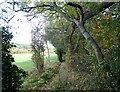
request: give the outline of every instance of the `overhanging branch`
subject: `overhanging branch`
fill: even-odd
[[[69,2],[66,4],[69,5],[75,8],[78,8],[80,10],[81,14],[80,13],[78,17],[79,17],[81,18],[77,18],[81,21],[83,21],[84,15],[84,13],[82,12],[84,12],[82,7],[78,4],[73,3]],[[77,12],[77,14],[78,14],[78,13]]]
[[[57,6],[55,1],[54,4],[55,11],[59,12],[60,14],[64,16],[67,20],[72,22],[73,20],[66,14],[60,9],[61,8]]]
[[[93,9],[92,9],[88,12],[85,14],[84,15],[83,21],[85,21],[89,19],[98,14],[98,13],[111,6],[115,3],[113,2],[104,2],[99,5],[97,6],[99,7],[94,7],[100,11],[93,11]]]
[[[41,7],[50,8],[52,8],[54,6],[43,4],[38,6],[28,7],[24,8],[24,7],[18,10],[15,10],[16,12],[21,11],[29,12],[33,9]]]

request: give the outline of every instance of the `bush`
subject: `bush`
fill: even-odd
[[[120,67],[119,69],[120,65],[120,57],[119,59],[120,55],[119,57],[120,53],[119,49],[117,46],[113,48],[108,51],[110,56],[109,56],[110,58],[108,59],[104,58],[106,59],[102,62],[98,64],[94,65],[96,67],[92,70],[94,70],[94,74],[96,75],[93,76],[94,80],[93,79],[94,84],[96,84],[99,89],[106,90],[113,90],[117,91],[120,90]]]
[[[3,92],[7,92],[10,91],[8,92],[14,91],[12,92],[17,91],[18,91],[22,82],[21,78],[25,76],[26,74],[26,72],[24,70],[20,69],[19,70],[17,66],[13,64],[14,60],[14,59],[11,54],[10,51],[11,48],[16,46],[13,45],[15,44],[10,43],[11,40],[13,36],[11,32],[10,34],[8,30],[7,31],[5,27],[1,27],[3,28],[0,28],[0,32],[2,32],[2,67],[3,65],[2,70],[2,90]]]
[[[42,90],[44,88],[45,84],[47,84],[51,79],[51,77],[52,79],[54,75],[54,71],[50,69],[45,69],[43,73],[40,75],[38,72],[37,74],[31,73],[24,79],[24,83],[22,85],[23,90]]]

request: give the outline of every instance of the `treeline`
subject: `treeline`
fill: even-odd
[[[23,49],[31,49],[31,48],[30,44],[23,44],[15,43],[16,47],[16,48]]]
[[[18,54],[27,53],[31,53],[32,52],[31,49],[24,49],[20,48],[22,49],[16,48],[12,48],[11,51],[12,54]]]
[[[31,50],[31,46],[28,44],[23,44],[15,43],[14,45],[16,46],[10,49],[12,50],[10,50],[12,54],[17,54],[20,53],[18,54],[22,53],[20,54],[25,53],[31,53],[32,51]]]
[[[21,54],[24,53],[22,54],[27,53],[32,53],[31,45],[29,44],[24,44],[14,43],[15,47],[11,48],[10,50],[12,54]],[[56,52],[55,51],[55,48],[49,48],[49,52],[52,53]],[[45,47],[45,53],[48,53],[47,49]]]

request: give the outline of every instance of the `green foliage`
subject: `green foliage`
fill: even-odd
[[[54,75],[54,71],[51,69],[45,69],[43,73],[41,75],[32,73],[27,76],[24,80],[24,83],[22,85],[23,90],[42,90],[42,89],[45,85],[46,84],[47,84]]]
[[[120,52],[120,48],[119,44],[120,40],[119,25],[119,10],[117,6],[116,7],[117,3],[113,6],[108,9],[109,10],[104,11],[101,13],[99,13],[99,9],[94,9],[98,6],[96,5],[102,3],[101,2],[97,3],[77,3],[79,4],[83,7],[84,13],[84,14],[90,11],[88,9],[92,10],[91,13],[95,11],[96,15],[98,15],[86,21],[85,26],[88,31],[99,45],[102,50],[105,57],[103,62],[98,63],[96,59],[95,55],[91,46],[88,45],[91,45],[87,43],[81,35],[80,40],[80,42],[77,38],[78,35],[80,30],[76,30],[72,36],[71,35],[72,39],[70,44],[69,42],[69,38],[71,33],[73,29],[73,27],[70,22],[63,18],[64,15],[62,16],[58,14],[60,12],[56,11],[57,12],[54,16],[53,13],[54,9],[55,11],[54,6],[52,8],[46,7],[39,7],[37,8],[38,12],[36,13],[45,12],[48,16],[50,12],[50,25],[47,27],[53,27],[53,29],[49,30],[46,31],[46,39],[50,41],[56,49],[58,56],[60,56],[60,52],[61,50],[62,54],[65,52],[66,63],[70,63],[72,68],[75,66],[77,66],[76,61],[82,62],[80,61],[83,59],[82,63],[80,68],[84,69],[79,72],[81,75],[80,80],[74,81],[75,83],[79,82],[81,83],[78,88],[83,89],[90,89],[113,90],[119,91],[120,89],[120,74],[120,69],[119,71],[120,63],[120,56],[119,58]],[[70,17],[75,19],[78,12],[76,9],[63,3],[57,3],[59,9]],[[64,73],[65,69],[67,71],[66,67],[64,67],[62,72],[64,75],[62,79],[66,80],[67,79],[71,78],[73,76],[69,76],[69,78],[66,77],[66,79],[65,78],[64,76],[68,76],[68,74]],[[74,89],[73,85],[69,84],[65,84],[64,88],[67,89]],[[77,49],[76,53],[73,53],[73,48],[76,44],[79,45]],[[85,63],[84,62],[89,64],[90,65],[90,69],[88,68],[90,72],[84,72],[87,70],[87,66],[83,64]],[[41,3],[37,3],[36,5],[47,4],[52,6],[53,3],[48,3],[50,2],[44,3],[45,2]],[[43,75],[45,79],[49,79],[50,78],[45,72],[45,77],[43,73]],[[30,88],[32,89],[36,89],[36,82],[35,85],[31,85]],[[87,55],[86,49],[88,51],[89,49],[90,53]],[[66,29],[69,24],[68,30],[66,30]],[[41,83],[38,84],[44,83],[43,79]],[[55,85],[56,84],[58,83],[59,84],[58,80],[57,83],[55,81]],[[35,54],[34,54],[34,56],[40,56]],[[48,10],[50,11],[46,13],[47,9]],[[51,18],[51,15],[53,15],[53,18]],[[40,60],[42,58],[36,58]],[[50,76],[52,75],[50,72]],[[31,81],[27,83],[31,83]],[[29,86],[26,87],[29,88]],[[84,65],[83,67],[81,66]]]
[[[117,90],[115,91],[120,90],[120,68],[119,70],[120,64],[120,60],[119,62],[120,59],[119,54],[120,56],[120,52],[118,48],[114,49],[116,48],[114,48],[110,50],[110,54],[112,57],[110,61],[106,60],[100,64],[98,66],[97,64],[97,69],[99,76],[99,78],[98,79],[100,88],[104,89],[113,90]]]
[[[32,56],[32,60],[35,65],[35,66],[37,69],[39,73],[43,72],[44,62],[43,58],[45,57],[41,55],[36,53],[35,51],[34,54]]]
[[[13,56],[15,60],[14,64],[23,69],[26,71],[30,72],[34,67],[35,67],[33,62],[31,58],[32,54],[14,54]],[[57,56],[58,55],[54,54],[49,55],[51,56],[50,61],[53,62],[58,62],[57,57]],[[49,62],[47,60],[47,56],[43,57],[45,58],[45,60],[44,64]],[[54,66],[53,63],[52,66]],[[46,64],[48,65],[50,64]]]
[[[16,46],[14,46],[14,45],[10,43],[11,40],[13,36],[11,32],[10,34],[9,32],[5,27],[1,27],[3,28],[0,28],[0,30],[2,33],[2,67],[3,65],[2,70],[2,90],[3,92],[5,91],[9,91],[7,90],[11,91],[15,91],[19,90],[20,86],[22,82],[21,78],[25,76],[26,74],[26,72],[24,70],[20,69],[19,70],[17,66],[13,64],[14,60],[14,59],[11,54],[10,51],[11,48]]]
[[[95,57],[93,53],[91,48],[88,49],[92,52],[88,59],[88,62],[91,62],[93,71],[93,73],[92,77],[94,78],[93,82],[96,84],[98,89],[109,90],[116,90],[116,91],[120,90],[120,72],[120,68],[119,70],[120,64],[120,53],[119,44],[120,40],[119,31],[119,25],[118,27],[120,20],[119,22],[118,15],[118,7],[116,3],[115,5],[110,8],[109,9],[108,11],[104,11],[97,16],[89,20],[89,24],[86,25],[89,31],[98,42],[100,46],[101,47],[104,54],[104,61],[99,63],[97,63],[94,57]]]
[[[45,37],[45,39],[51,42],[51,43],[55,48],[56,49],[55,52],[57,54],[58,58],[59,61],[62,62],[64,61],[64,56],[66,53],[68,42],[68,36],[67,33],[69,28],[70,30],[70,26],[68,26],[72,24],[68,22],[67,22],[64,17],[62,17],[60,16],[59,18],[59,14],[55,14],[54,17],[51,18],[52,22],[51,20],[50,22],[47,26],[45,32],[46,32]]]
[[[44,62],[44,50],[45,52],[44,46],[45,42],[43,32],[41,32],[39,26],[38,28],[39,25],[36,27],[31,31],[32,35],[32,41],[31,46],[33,54],[32,56],[32,60],[35,65],[35,66],[40,74],[41,73],[43,72]]]
[[[76,53],[71,53],[69,50],[68,55],[64,56],[67,58],[66,62],[71,62],[69,63],[76,61],[75,59],[79,56],[80,57],[82,57],[83,56],[87,63],[89,63],[91,66],[91,72],[89,80],[93,82],[93,85],[96,85],[96,87],[91,87],[91,89],[93,88],[107,90],[116,90],[116,91],[120,90],[119,78],[120,76],[119,68],[120,66],[120,61],[119,57],[120,53],[117,52],[120,52],[119,47],[120,42],[119,24],[120,23],[119,19],[119,15],[118,3],[115,4],[115,5],[111,7],[107,10],[102,12],[103,13],[99,13],[99,9],[97,10],[95,10],[97,15],[86,22],[85,26],[88,31],[99,45],[102,50],[105,57],[104,56],[104,61],[100,63],[97,62],[95,55],[91,46],[88,46],[91,44],[89,44],[81,37],[80,41],[77,40],[76,35],[79,33],[74,33],[74,35],[72,37],[72,45],[78,44],[79,46]],[[68,43],[68,39],[67,39],[70,35],[72,28],[71,29],[64,32],[63,30],[65,29],[64,25],[62,25],[59,23],[66,24],[66,26],[68,22],[67,22],[63,19],[61,18],[56,19],[53,23],[57,28],[64,28],[61,30],[50,30],[47,35],[49,36],[49,39],[54,46],[55,44],[59,45],[54,47],[62,47],[62,45],[64,49],[61,49],[66,52],[67,52],[68,49],[72,50],[71,49]],[[87,9],[93,9],[98,6],[96,5],[101,3],[82,3],[83,9],[86,11],[83,13],[87,12]],[[71,7],[65,6],[65,13],[71,17],[76,17],[75,10]],[[86,50],[88,50],[90,51],[89,55],[86,55]],[[90,85],[91,84],[86,84],[86,86],[82,88],[84,88],[88,89],[88,85]],[[65,48],[64,41],[66,41],[66,47],[68,48]],[[81,80],[84,81],[86,81],[86,79]],[[77,52],[77,56],[75,55]],[[80,61],[81,58],[78,60]],[[62,22],[63,20],[65,21],[63,22]],[[61,34],[63,33],[64,35]],[[98,13],[100,14],[97,14]]]
[[[59,90],[61,90],[61,87],[59,79],[54,79],[51,84],[49,89],[52,90],[53,90],[57,92]]]

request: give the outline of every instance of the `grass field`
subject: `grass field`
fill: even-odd
[[[25,70],[25,71],[29,71],[33,69],[34,68],[34,64],[31,59],[32,54],[14,54],[13,56],[15,60],[14,64],[15,64],[19,67]],[[50,61],[52,62],[56,61],[54,62],[59,61],[57,59],[57,55],[55,54],[51,54],[50,57]],[[48,59],[46,55],[45,57],[45,61],[46,63]]]

